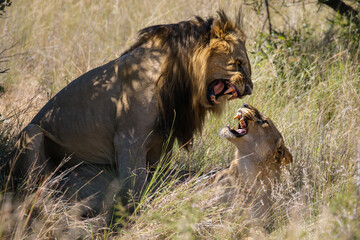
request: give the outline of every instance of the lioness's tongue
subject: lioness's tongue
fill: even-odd
[[[242,134],[246,133],[246,129],[237,129],[236,131],[240,134]]]
[[[222,92],[224,88],[224,83],[221,81],[220,81],[213,87],[214,89],[215,95],[216,95]]]

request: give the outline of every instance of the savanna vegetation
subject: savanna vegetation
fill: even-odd
[[[201,1],[148,0],[118,1],[61,1],[19,0],[6,7],[0,18],[0,155],[2,165],[11,157],[10,153],[18,133],[50,98],[71,81],[85,72],[117,57],[135,41],[138,30],[150,25],[177,22],[199,16],[215,16],[217,10],[222,9],[230,16],[235,16],[241,2],[243,13],[244,30],[248,37],[247,46],[252,66],[254,87],[253,94],[242,100],[231,101],[221,116],[208,116],[204,130],[195,137],[192,151],[188,152],[177,147],[172,157],[171,168],[199,172],[204,172],[228,166],[233,156],[234,146],[217,136],[218,130],[229,123],[233,124],[232,118],[237,108],[246,102],[256,107],[265,115],[272,119],[282,134],[294,158],[294,162],[284,167],[280,183],[274,187],[272,198],[274,202],[272,220],[266,227],[270,239],[360,239],[360,208],[359,204],[360,178],[360,26],[356,20],[359,16],[339,14],[325,4],[314,1],[267,1],[257,0],[235,1],[216,0]],[[173,178],[159,184],[157,193],[150,190],[143,196],[136,211],[130,215],[118,202],[111,227],[105,226],[103,216],[82,219],[77,212],[85,206],[63,200],[53,188],[66,173],[46,180],[39,186],[28,185],[14,192],[9,190],[8,177],[2,166],[0,193],[0,238],[15,239],[137,239],[233,239],[246,237],[249,220],[241,210],[247,207],[240,202],[230,208],[222,205],[211,205],[210,199],[211,191],[205,191],[201,184],[206,176],[195,176],[179,186]],[[358,1],[347,1],[354,11],[360,9]]]

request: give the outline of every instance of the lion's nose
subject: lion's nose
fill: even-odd
[[[252,87],[248,84],[246,84],[245,87],[244,94],[242,95],[251,95],[252,93]]]

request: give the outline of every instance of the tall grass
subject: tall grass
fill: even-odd
[[[359,223],[360,213],[357,179],[357,164],[360,160],[360,73],[358,53],[338,35],[344,31],[330,30],[330,23],[326,20],[332,13],[311,3],[297,5],[290,1],[283,5],[274,4],[274,8],[282,14],[274,12],[272,22],[281,35],[267,36],[264,22],[266,15],[263,8],[254,1],[246,1],[251,5],[243,5],[245,30],[249,37],[247,45],[252,65],[254,85],[254,94],[244,99],[230,102],[221,116],[208,116],[203,131],[197,135],[191,153],[175,148],[172,164],[178,168],[204,171],[228,166],[232,159],[234,147],[217,136],[218,129],[232,122],[232,115],[243,102],[248,102],[272,119],[284,136],[286,143],[294,157],[294,162],[283,170],[282,181],[274,190],[273,224],[268,227],[270,239],[360,239]],[[217,9],[222,8],[233,17],[239,5],[232,1],[113,1],[54,1],[48,2],[34,0],[30,1],[15,1],[7,11],[6,18],[0,19],[0,33],[7,43],[17,43],[9,54],[14,55],[4,68],[11,68],[8,73],[0,75],[0,84],[6,92],[0,94],[0,156],[5,159],[15,137],[47,100],[77,76],[120,55],[135,39],[138,30],[152,24],[176,22],[188,19],[195,15],[205,16],[214,15]],[[162,191],[154,196],[147,195],[136,213],[128,218],[130,223],[123,229],[93,230],[98,223],[78,218],[71,210],[76,207],[54,196],[47,185],[42,185],[41,193],[28,194],[23,202],[14,203],[6,192],[1,194],[2,204],[0,215],[0,235],[15,239],[59,237],[58,232],[75,233],[92,238],[170,238],[193,239],[240,238],[244,234],[248,221],[240,212],[241,204],[229,210],[222,206],[211,206],[211,189],[201,190],[201,177],[195,177],[186,184],[178,186],[171,180],[161,185]]]

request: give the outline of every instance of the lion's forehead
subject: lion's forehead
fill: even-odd
[[[210,41],[209,48],[213,53],[224,54],[226,54],[231,56],[244,57],[245,59],[246,53],[246,49],[244,44],[240,41],[235,38],[230,38],[229,40],[219,39],[213,39]]]

